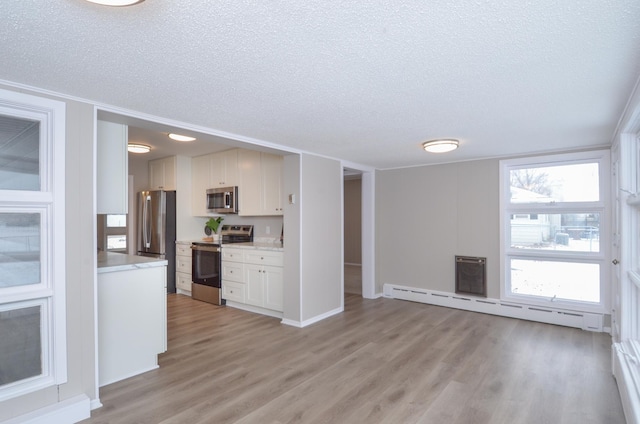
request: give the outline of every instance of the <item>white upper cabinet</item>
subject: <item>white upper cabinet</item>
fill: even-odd
[[[206,191],[209,187],[210,164],[210,155],[193,157],[191,163],[191,173],[192,205],[191,214],[194,216],[207,216],[206,201]]]
[[[282,200],[283,198],[283,156],[263,153],[261,155],[261,174],[263,201],[262,209],[266,215],[283,215],[283,210]]]
[[[247,150],[241,150],[238,155],[239,183],[238,199],[239,197],[238,207],[239,215],[249,216],[262,215],[261,200],[261,185],[260,156],[260,152]]]
[[[206,190],[213,188],[233,186],[238,186],[238,148],[217,153],[194,157],[191,162],[192,211],[192,216],[207,216],[208,212],[206,208]]]
[[[176,156],[164,158],[163,159],[151,160],[148,162],[149,170],[149,182],[150,190],[164,190],[169,191],[176,190]]]
[[[283,196],[283,156],[242,149],[233,149],[226,151],[192,158],[191,166],[192,178],[192,216],[207,216],[206,203],[206,189],[231,186],[238,186],[238,207],[240,216],[275,216],[283,214],[282,200]]]
[[[97,214],[127,214],[128,204],[128,158],[127,153],[128,129],[126,125],[97,120]]]
[[[246,150],[240,150],[238,157],[238,165],[240,181],[239,188],[239,215],[248,216],[275,216],[283,214],[282,201],[282,180],[283,160],[282,156]]]
[[[238,148],[217,153],[211,154],[210,157],[210,187],[207,188],[226,187],[238,185]]]

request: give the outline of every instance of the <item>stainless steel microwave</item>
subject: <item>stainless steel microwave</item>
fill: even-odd
[[[231,186],[233,187],[228,187],[209,189],[206,192],[206,201],[207,209],[209,212],[221,214],[233,214],[238,212],[238,186]]]

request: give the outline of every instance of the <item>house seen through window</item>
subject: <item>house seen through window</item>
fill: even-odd
[[[604,264],[608,226],[606,219],[608,212],[603,194],[608,180],[608,161],[606,151],[501,161],[503,242],[502,247],[505,267],[502,288],[503,298],[518,301],[540,303],[556,302],[566,307],[600,311],[604,306],[603,292],[605,270]]]

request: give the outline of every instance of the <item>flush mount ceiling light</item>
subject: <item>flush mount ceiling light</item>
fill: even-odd
[[[171,134],[168,134],[169,138],[170,138],[176,141],[187,142],[192,141],[196,139],[195,137],[186,136],[173,133],[169,133]]]
[[[147,145],[139,144],[129,143],[127,148],[128,152],[135,153],[147,153],[149,152],[151,148]]]
[[[423,143],[423,147],[425,151],[433,153],[443,153],[452,151],[458,148],[459,141],[454,139],[440,139],[428,141]]]
[[[128,6],[140,3],[145,0],[86,0],[88,1],[97,4],[109,6]]]

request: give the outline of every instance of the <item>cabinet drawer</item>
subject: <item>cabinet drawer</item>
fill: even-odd
[[[241,249],[227,248],[229,247],[223,247],[222,249],[222,253],[221,257],[222,261],[226,261],[241,262],[243,261],[243,250]]]
[[[255,250],[247,249],[244,253],[244,259],[245,263],[246,263],[275,266],[283,266],[283,253],[281,252],[261,250]]]
[[[180,272],[176,272],[176,287],[179,289],[186,291],[191,292],[191,283],[192,283],[190,274],[185,274]]]
[[[223,279],[222,284],[222,298],[231,301],[235,301],[241,303],[246,303],[245,290],[245,284],[236,282],[224,281]]]
[[[176,271],[182,273],[189,274],[187,275],[191,276],[192,266],[192,262],[191,257],[180,256],[176,256]]]
[[[223,261],[221,266],[222,270],[222,279],[227,280],[240,282],[244,282],[243,277],[243,267],[242,263],[235,262],[231,262]]]
[[[191,257],[191,245],[189,244],[176,244],[176,255],[181,256],[186,256]]]

